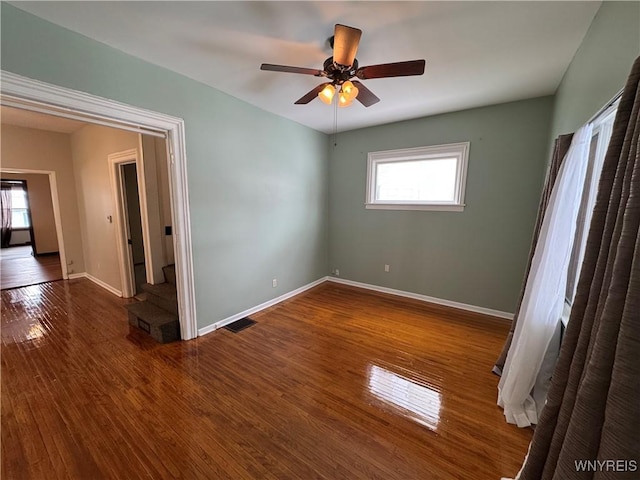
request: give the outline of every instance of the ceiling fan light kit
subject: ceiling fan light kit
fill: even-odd
[[[328,83],[329,84],[325,84],[324,88],[318,93],[318,96],[323,103],[327,104],[331,104],[336,90],[334,86],[332,84]]]
[[[359,94],[359,90],[351,81],[347,80],[342,85],[341,90],[339,96],[339,100],[338,107],[348,107]]]
[[[381,100],[358,80],[350,81],[355,77],[361,80],[406,76],[423,75],[425,68],[425,59],[360,67],[355,56],[357,51],[362,33],[359,29],[336,23],[332,41],[333,51],[333,56],[324,61],[323,70],[271,64],[262,64],[260,70],[290,73],[304,74],[328,78],[330,82],[319,85],[296,101],[295,104],[307,104],[317,97],[325,104],[331,104],[337,91],[338,93],[338,106],[343,107],[350,106],[355,98],[367,108]]]
[[[343,107],[349,106],[357,96],[360,90],[350,81],[346,81],[341,86],[338,95],[338,106]],[[318,96],[323,103],[330,105],[336,93],[336,87],[331,83],[327,83],[318,94]]]

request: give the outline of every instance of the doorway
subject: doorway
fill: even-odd
[[[132,149],[109,155],[108,160],[110,165],[111,187],[115,205],[115,218],[108,217],[109,222],[115,223],[117,242],[116,243],[122,290],[121,295],[125,298],[130,298],[142,293],[142,287],[147,281],[148,254],[144,229],[144,211],[139,188],[140,180],[139,174],[143,169],[138,167],[139,157],[137,149]]]
[[[123,197],[123,217],[125,229],[127,233],[127,239],[130,263],[134,279],[133,283],[134,291],[134,295],[138,295],[142,293],[142,286],[147,282],[141,211],[137,177],[137,168],[135,163],[128,163],[124,164],[120,164],[120,172],[121,186]]]
[[[169,170],[170,212],[175,258],[175,278],[178,300],[181,336],[184,341],[198,336],[189,207],[184,125],[183,119],[160,113],[143,109],[127,104],[35,80],[12,73],[3,71],[0,87],[0,103],[5,106],[54,115],[58,117],[109,126],[166,139],[166,163]],[[63,277],[67,279],[66,260],[64,256],[63,239],[59,238]],[[52,192],[55,192],[55,171],[49,176],[52,180]],[[56,210],[56,220],[59,224],[59,212]],[[147,276],[151,266],[147,265]],[[109,215],[108,221],[113,221]]]
[[[58,241],[58,227],[55,215],[56,200],[50,176],[45,173],[9,171],[2,170],[2,247],[0,255],[0,286],[2,290],[16,288],[63,279],[64,275]]]

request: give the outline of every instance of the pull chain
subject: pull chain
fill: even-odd
[[[338,146],[337,145],[338,124],[338,101],[335,101],[333,105],[334,107],[333,131],[334,143],[334,147]]]

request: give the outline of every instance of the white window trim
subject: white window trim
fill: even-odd
[[[365,208],[370,209],[395,210],[415,210],[448,211],[463,212],[465,205],[464,200],[466,184],[467,171],[470,142],[462,142],[449,144],[373,152],[368,152],[367,169],[367,178]],[[416,160],[424,160],[441,158],[444,156],[455,157],[457,161],[455,193],[453,202],[436,202],[432,201],[426,202],[386,201],[382,202],[375,199],[375,174],[377,164]]]

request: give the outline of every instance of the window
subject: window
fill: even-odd
[[[464,195],[469,146],[469,142],[444,145],[423,147],[368,153],[366,209],[419,210],[435,210],[464,211]]]
[[[11,221],[11,229],[26,229],[30,228],[30,216],[28,200],[26,188],[26,182],[22,180],[12,180],[2,179],[3,203],[3,212],[4,208],[5,195],[11,197],[6,199],[8,208],[10,209]]]
[[[562,319],[566,325],[570,312],[570,308],[574,299],[578,280],[586,246],[587,237],[592,215],[596,200],[598,185],[608,145],[611,137],[617,106],[617,101],[594,120],[588,158],[584,160],[588,162],[584,185],[576,225],[576,231],[567,274],[567,281],[565,295],[565,310]]]
[[[28,203],[26,191],[24,190],[22,186],[13,186],[11,189],[11,199],[12,229],[30,228]]]

